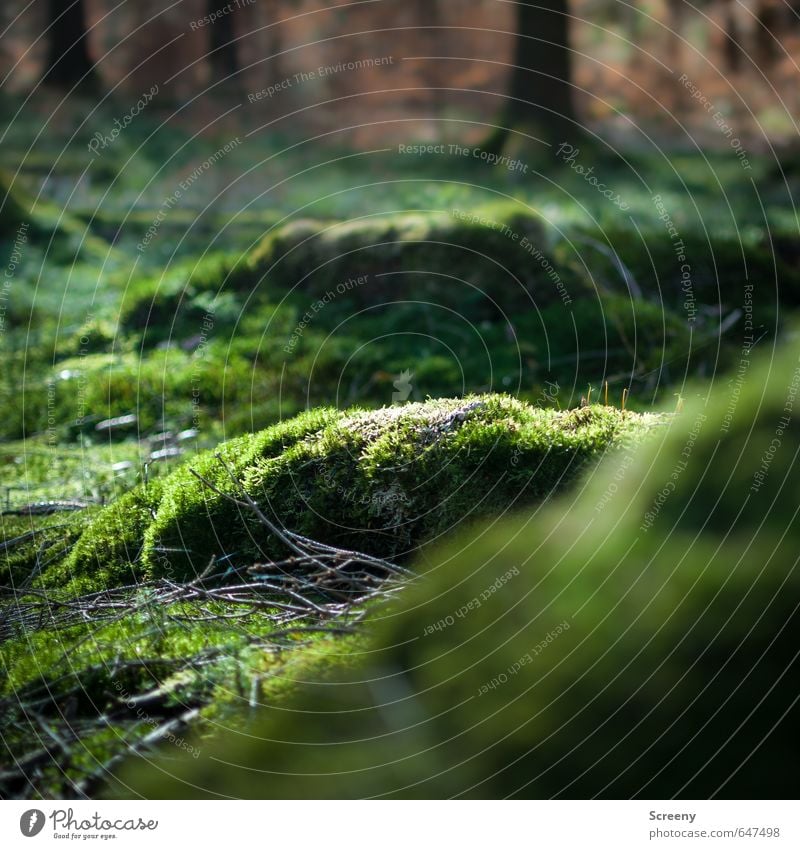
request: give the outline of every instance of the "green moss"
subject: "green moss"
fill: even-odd
[[[568,411],[535,408],[506,396],[495,395],[425,402],[373,411],[316,409],[252,435],[238,437],[192,459],[159,482],[131,492],[97,515],[65,562],[45,573],[47,583],[76,578],[99,586],[161,575],[182,579],[203,570],[212,556],[243,564],[287,555],[286,549],[249,510],[240,508],[196,479],[194,471],[224,493],[237,494],[233,482],[215,456],[218,452],[271,519],[284,527],[322,541],[390,557],[405,557],[420,544],[480,515],[502,514],[513,507],[545,498],[572,479],[588,460],[601,456],[609,447],[641,437],[659,419],[599,406]]]
[[[28,240],[48,245],[48,258],[55,263],[72,264],[84,256],[105,263],[116,253],[114,248],[91,233],[76,216],[53,203],[43,199],[26,176],[13,175],[0,167],[0,240],[12,241],[21,236],[23,242]]]
[[[114,349],[116,342],[116,326],[108,320],[97,318],[92,318],[82,324],[80,328],[72,333],[60,348],[58,353],[62,357],[72,356],[77,357],[84,357],[91,354],[101,354],[106,353]]]
[[[0,515],[0,542],[3,547],[0,553],[0,587],[18,588],[34,579],[43,572],[62,562],[80,537],[90,520],[91,512],[44,516],[14,516]]]
[[[63,424],[62,432],[74,435],[82,430],[91,435],[98,420],[136,412],[138,420],[131,430],[143,433],[161,428],[165,420],[180,428],[201,423],[205,425],[225,416],[227,407],[240,414],[239,404],[248,404],[252,394],[274,386],[278,380],[272,375],[254,371],[252,358],[233,352],[228,346],[211,344],[198,355],[175,348],[148,351],[142,358],[132,352],[117,354],[86,354],[61,361],[48,381],[42,381],[33,397],[41,404],[35,424],[45,421],[48,414]]]
[[[404,557],[420,543],[479,515],[501,513],[518,503],[529,503],[546,496],[575,476],[583,464],[624,439],[639,437],[653,420],[602,406],[566,412],[534,408],[504,396],[478,396],[470,398],[412,404],[371,412],[313,412],[255,435],[225,444],[222,449],[249,492],[273,520],[287,528],[329,543],[391,557]],[[155,519],[146,531],[143,559],[150,574],[170,573],[183,576],[204,568],[212,554],[243,562],[286,555],[285,549],[250,512],[231,504],[190,475],[192,468],[229,494],[234,486],[214,457],[209,453],[168,477]]]
[[[615,374],[631,374],[642,380],[649,376],[667,379],[670,373],[681,374],[688,368],[693,352],[703,341],[704,336],[697,331],[693,337],[691,327],[675,312],[665,308],[664,304],[633,298],[599,293],[595,296],[578,299],[569,311],[557,304],[541,311],[541,322],[547,341],[546,353],[555,363],[553,369],[561,373],[563,362],[582,375]]]
[[[568,482],[586,462],[626,437],[634,438],[647,428],[640,417],[601,407],[566,412],[538,409],[505,396],[475,396],[470,398],[428,402],[348,415],[272,462],[258,462],[246,475],[246,485],[253,495],[272,507],[282,524],[329,543],[361,548],[388,557],[405,557],[418,545],[480,515],[501,514],[515,505],[540,500]]]
[[[282,290],[296,290],[319,298],[349,279],[367,276],[366,282],[347,290],[346,298],[351,305],[371,305],[387,298],[429,300],[459,308],[461,313],[475,317],[497,317],[492,298],[505,306],[551,302],[559,297],[540,265],[519,244],[525,238],[544,251],[546,247],[545,227],[539,217],[522,204],[501,203],[470,210],[469,216],[460,217],[449,212],[420,212],[373,216],[341,222],[302,220],[287,224],[267,236],[251,253],[245,264],[232,273],[232,285],[250,290],[255,282],[273,291],[276,285]]]
[[[92,445],[88,438],[79,446],[54,445],[48,434],[18,442],[4,443],[0,459],[0,478],[3,484],[6,511],[0,518],[0,586],[11,585],[18,588],[25,582],[45,573],[55,576],[51,586],[62,586],[66,578],[63,562],[83,533],[102,512],[98,502],[115,499],[130,489],[137,477],[140,449],[139,440]],[[49,514],[27,512],[25,507],[48,502],[78,502],[87,506],[78,510],[62,510]],[[132,467],[124,471],[115,470],[114,465],[126,460]],[[13,509],[22,514],[14,516]]]
[[[213,312],[217,331],[234,326],[247,300],[248,308],[288,298],[304,307],[320,297],[339,301],[348,311],[388,300],[430,301],[452,308],[473,319],[498,318],[498,308],[541,306],[559,300],[560,295],[542,267],[520,244],[524,238],[545,253],[548,239],[540,218],[524,206],[507,203],[484,207],[475,214],[485,222],[463,219],[449,213],[426,212],[383,215],[347,221],[299,220],[276,227],[247,255],[212,254],[197,262],[182,262],[161,276],[137,283],[125,298],[120,320],[122,332],[146,333],[147,344],[198,333],[205,315]]]
[[[254,700],[277,705],[287,700],[297,685],[325,681],[339,669],[353,667],[364,644],[364,634],[293,634],[277,639],[273,624],[258,612],[247,620],[246,627],[232,627],[230,617],[242,609],[214,602],[148,603],[144,590],[131,599],[138,602],[135,614],[111,622],[83,624],[64,629],[29,630],[0,644],[0,709],[5,719],[0,749],[2,763],[24,758],[47,743],[45,738],[37,745],[42,721],[61,734],[80,726],[80,734],[66,750],[58,752],[58,769],[45,768],[30,781],[37,792],[60,797],[73,794],[70,782],[98,772],[101,765],[123,754],[162,724],[191,707],[201,707],[200,717],[190,728],[163,739],[176,745],[179,752],[196,758],[205,736],[230,718],[237,706]],[[5,774],[0,781],[6,794],[21,792],[15,786],[26,784],[25,776]],[[33,722],[19,705],[26,700],[38,700],[37,721]],[[140,706],[130,700],[145,693],[158,695]],[[70,704],[68,725],[59,705]],[[209,620],[212,613],[220,614],[218,621]]]
[[[662,304],[667,310],[686,317],[688,304],[719,307],[724,316],[751,300],[755,322],[775,322],[777,303],[796,306],[800,301],[800,278],[796,258],[796,241],[773,239],[768,232],[748,231],[702,233],[707,224],[704,218],[702,229],[681,224],[679,234],[673,241],[666,227],[635,234],[620,220],[610,222],[601,233],[591,231],[585,234],[613,250],[625,264],[648,299]],[[627,294],[625,285],[613,260],[597,250],[582,245],[581,256],[576,260],[589,266],[598,287]],[[683,250],[676,254],[678,245]],[[749,296],[745,287],[751,287]]]
[[[169,762],[169,770],[130,769],[113,791],[168,798],[202,794],[261,798],[394,796],[451,797],[784,798],[792,786],[796,733],[800,574],[796,546],[799,437],[800,356],[793,336],[778,357],[753,367],[736,391],[722,384],[709,400],[699,396],[656,437],[610,456],[585,478],[579,494],[554,500],[541,509],[463,534],[419,563],[426,575],[376,627],[377,636],[357,674],[343,674],[325,688],[305,687],[280,711],[265,709],[247,741],[230,734],[206,746],[198,761]]]
[[[137,487],[98,513],[65,560],[49,568],[43,578],[46,586],[59,586],[69,580],[75,592],[101,589],[106,586],[125,585],[151,574],[144,566],[160,561],[165,567],[161,574],[176,577],[171,567],[172,558],[181,563],[181,551],[165,551],[165,541],[152,542],[144,549],[150,527],[159,511],[181,513],[194,509],[198,519],[189,536],[204,566],[217,549],[214,543],[221,530],[213,526],[214,514],[205,512],[203,505],[208,490],[200,485],[188,469],[193,468],[220,488],[232,492],[232,482],[214,456],[218,453],[239,473],[259,455],[271,456],[311,431],[318,430],[334,414],[330,411],[322,410],[307,413],[256,434],[236,438],[220,445],[215,451],[202,454],[164,478],[157,478]],[[181,536],[174,543],[182,549],[186,547]],[[218,518],[226,522],[230,517],[226,513]]]
[[[206,316],[213,315],[215,321],[229,327],[235,321],[242,310],[242,303],[226,286],[228,275],[243,258],[216,251],[201,258],[177,262],[166,271],[158,275],[137,280],[125,294],[120,310],[120,326],[123,332],[136,331],[147,334],[146,340],[150,345],[165,339],[180,339],[200,333]]]
[[[197,261],[179,263],[163,275],[136,283],[125,298],[120,320],[123,332],[146,333],[146,344],[196,334],[207,312],[214,312],[217,331],[234,327],[246,302],[249,309],[286,300],[304,310],[317,299],[326,298],[326,318],[388,301],[432,302],[473,320],[498,320],[519,310],[543,310],[589,299],[618,297],[628,302],[628,312],[658,307],[669,325],[686,325],[689,316],[701,326],[709,317],[702,307],[728,314],[752,299],[756,322],[775,323],[775,303],[800,303],[800,280],[792,247],[781,245],[778,253],[767,240],[715,234],[711,241],[693,234],[688,227],[682,234],[683,260],[676,259],[675,244],[661,224],[632,239],[630,228],[615,222],[600,230],[570,223],[559,233],[523,203],[500,202],[462,210],[380,214],[347,220],[302,219],[276,226],[247,254],[212,253]],[[621,259],[644,295],[633,304],[617,262]],[[575,315],[580,333],[592,331]]]
[[[317,432],[337,416],[333,410],[320,409],[308,412],[256,434],[239,437],[222,444],[215,450],[201,455],[168,477],[158,511],[145,536],[144,561],[150,575],[171,574],[182,578],[206,567],[212,555],[241,557],[246,552],[238,550],[241,543],[247,544],[249,528],[254,518],[213,492],[192,474],[192,469],[224,493],[235,494],[236,489],[230,477],[217,459],[217,453],[223,458],[237,477],[244,477],[247,469],[260,458],[275,458],[311,433]]]
[[[66,559],[46,571],[43,579],[46,586],[60,586],[67,581],[73,593],[98,591],[104,588],[132,584],[143,577],[141,558],[144,533],[153,519],[162,491],[162,481],[156,479],[127,493],[97,514],[77,541]]]
[[[13,240],[17,228],[23,223],[29,220],[31,215],[32,201],[20,185],[19,180],[14,180],[11,174],[0,168],[0,238]]]

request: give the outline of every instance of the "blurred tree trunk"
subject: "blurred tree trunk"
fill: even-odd
[[[209,54],[209,60],[212,76],[216,80],[226,80],[230,83],[236,81],[228,79],[239,72],[237,49],[237,44],[234,40],[234,14],[222,14],[209,28],[210,37]],[[207,14],[211,15],[220,10],[219,0],[207,0]]]
[[[669,30],[668,51],[668,59],[673,71],[681,66],[684,52],[684,33],[687,21],[687,14],[688,8],[683,0],[678,0],[674,3],[669,5],[669,17],[668,24]]]
[[[755,58],[762,71],[766,73],[783,57],[780,41],[782,24],[786,18],[786,7],[767,0],[757,4],[756,11],[757,24],[755,29],[754,46]]]
[[[264,52],[270,56],[267,67],[272,69],[281,64],[280,57],[275,54],[281,53],[282,47],[281,16],[280,18],[281,7],[280,0],[263,0],[257,7],[257,19],[258,27],[264,32],[263,36],[266,40]],[[282,71],[275,74],[275,79],[283,78]]]
[[[742,35],[737,21],[735,8],[736,0],[726,0],[724,21],[725,33],[724,52],[726,68],[729,72],[738,73],[742,68],[743,51],[742,46]]]
[[[516,39],[511,80],[505,109],[500,121],[501,127],[492,134],[486,148],[499,153],[505,145],[512,129],[519,129],[550,142],[570,140],[578,132],[573,105],[571,53],[569,47],[568,0],[541,0],[530,2],[517,3]]]
[[[413,10],[415,23],[420,27],[420,35],[425,47],[425,53],[430,56],[440,56],[445,52],[443,42],[444,35],[441,30],[442,23],[441,10],[438,0],[416,0]],[[428,60],[427,76],[429,84],[428,94],[434,114],[439,115],[443,114],[447,104],[451,101],[456,93],[443,90],[448,86],[450,68],[448,63],[444,60]]]
[[[43,75],[43,81],[51,85],[70,89],[80,82],[84,85],[96,83],[96,74],[88,52],[85,7],[84,0],[47,0],[48,45],[47,66]]]

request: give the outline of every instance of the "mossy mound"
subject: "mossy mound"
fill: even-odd
[[[154,542],[150,529],[163,509],[183,516],[197,511],[198,519],[191,529],[192,549],[199,553],[188,562],[196,562],[201,570],[207,565],[212,555],[221,553],[218,537],[225,538],[236,530],[225,526],[232,517],[229,511],[215,511],[209,497],[213,492],[198,482],[189,469],[195,470],[218,488],[233,492],[232,480],[215,456],[220,455],[237,475],[241,475],[258,456],[274,456],[309,433],[320,429],[334,413],[328,409],[307,413],[258,433],[229,440],[213,451],[200,454],[189,463],[167,476],[137,487],[103,510],[88,527],[64,561],[49,570],[43,579],[48,584],[70,580],[78,591],[91,584],[98,588],[126,584],[153,574],[145,569],[145,564],[158,563],[163,567],[156,574],[174,578],[186,576],[185,540],[179,539],[180,551],[167,550],[161,541]],[[179,575],[172,564],[172,558],[181,563],[182,571]],[[221,503],[216,508],[230,504],[217,496]],[[200,550],[199,545],[208,545],[208,550]],[[189,533],[188,521],[183,528]]]
[[[147,345],[186,333],[196,333],[205,315],[212,310],[218,326],[233,326],[246,304],[248,310],[259,304],[280,302],[285,298],[307,305],[318,300],[345,303],[349,311],[390,301],[430,302],[448,307],[473,320],[493,319],[519,308],[540,308],[561,301],[561,294],[534,249],[546,254],[551,237],[538,216],[517,204],[495,204],[467,217],[442,211],[381,215],[348,221],[304,219],[277,226],[246,255],[213,253],[196,262],[183,262],[163,275],[137,283],[126,297],[120,316],[121,332],[146,333]]]
[[[91,258],[106,262],[109,255],[115,252],[107,243],[93,235],[77,217],[50,202],[43,200],[28,179],[0,168],[0,240],[16,244],[23,243],[29,240],[47,246],[49,257],[53,262],[65,264]]]
[[[693,229],[682,232],[679,243],[691,273],[690,278],[685,276],[687,269],[676,254],[676,242],[666,237],[668,230],[648,230],[634,237],[628,226],[613,221],[599,234],[594,229],[573,236],[582,247],[586,238],[614,249],[608,256],[588,246],[582,254],[598,283],[621,281],[618,262],[622,261],[647,297],[664,304],[667,309],[685,318],[691,307],[716,306],[725,315],[751,301],[754,321],[775,324],[777,304],[796,306],[800,301],[800,270],[797,265],[797,239],[773,239],[768,232],[757,238],[752,234],[703,233]]]
[[[624,277],[629,274],[642,293],[641,299],[662,310],[669,320],[714,330],[720,319],[751,303],[754,321],[769,328],[777,324],[776,304],[800,304],[800,282],[793,241],[784,239],[777,247],[766,240],[716,234],[713,239],[689,233],[680,242],[686,261],[676,260],[675,244],[661,226],[632,239],[629,227],[552,226],[525,204],[502,201],[470,210],[430,211],[379,214],[350,220],[301,219],[276,225],[247,253],[210,252],[198,260],[182,261],[154,277],[136,281],[126,295],[120,313],[120,332],[143,336],[146,345],[197,334],[206,316],[213,312],[216,332],[233,329],[246,310],[286,303],[303,312],[318,301],[325,304],[324,321],[335,324],[342,315],[389,302],[438,305],[472,321],[499,321],[518,312],[568,308],[581,300],[634,295]]]
[[[388,299],[412,298],[457,306],[463,314],[496,317],[493,300],[508,308],[514,305],[541,306],[558,300],[558,294],[542,268],[520,244],[525,240],[545,252],[547,239],[545,226],[539,216],[517,204],[495,204],[468,215],[450,212],[421,212],[374,216],[341,222],[302,220],[288,224],[269,235],[250,254],[245,268],[234,277],[234,284],[247,281],[251,275],[290,290],[295,289],[320,297],[350,279],[367,278],[365,283],[348,290],[356,305],[368,305]]]
[[[149,302],[142,318],[148,334],[170,338],[175,345],[167,349],[73,355],[56,363],[53,376],[73,372],[71,380],[55,379],[55,398],[48,399],[44,382],[26,406],[27,428],[44,427],[54,402],[58,419],[75,420],[78,405],[101,412],[104,419],[137,411],[141,430],[154,429],[163,418],[187,423],[202,417],[202,427],[222,417],[230,435],[256,430],[317,402],[327,403],[338,392],[344,404],[384,405],[392,396],[392,376],[413,365],[415,400],[484,391],[488,386],[519,387],[529,400],[541,397],[546,380],[570,389],[573,398],[560,397],[561,406],[575,406],[588,382],[611,376],[611,394],[618,400],[623,385],[641,400],[674,381],[714,355],[720,364],[741,349],[728,346],[717,353],[703,336],[657,305],[616,296],[581,298],[568,310],[559,302],[537,311],[518,311],[507,321],[478,324],[454,317],[453,312],[420,302],[383,305],[345,318],[334,300],[300,333],[303,312],[287,304],[277,307],[263,304],[252,313],[244,312],[235,332],[231,330],[239,314],[217,297],[212,319],[209,296],[182,294],[179,282],[173,297],[189,299],[182,306],[154,307]],[[108,328],[100,326],[80,335],[99,345]],[[203,343],[199,332],[214,325]],[[78,380],[83,388],[79,397],[74,390]]]
[[[786,798],[793,788],[793,761],[787,754],[796,750],[800,573],[797,568],[797,492],[800,487],[800,429],[797,424],[800,366],[795,337],[777,359],[749,372],[734,394],[731,385],[693,403],[657,437],[633,451],[616,452],[595,469],[578,497],[556,499],[541,510],[464,536],[427,558],[428,574],[378,629],[378,640],[358,675],[342,675],[335,686],[306,684],[291,705],[263,708],[258,745],[227,736],[220,741],[226,766],[208,745],[201,759],[159,771],[126,773],[123,792],[166,797],[203,794],[262,798],[340,796],[501,797]]]
[[[122,333],[137,333],[146,331],[146,342],[151,345],[166,339],[179,339],[199,332],[205,317],[212,313],[215,320],[229,326],[236,321],[242,307],[242,298],[228,290],[227,283],[230,273],[243,258],[222,252],[208,254],[199,260],[177,262],[167,270],[156,276],[136,280],[124,297],[120,310],[119,326]]]
[[[249,510],[243,510],[197,479],[195,471],[223,493],[236,495],[236,486],[216,456],[218,452],[263,510],[275,523],[323,542],[394,558],[406,557],[418,545],[480,515],[496,514],[544,498],[568,482],[587,462],[624,441],[639,439],[659,418],[598,406],[562,411],[536,408],[506,396],[488,395],[397,406],[374,411],[314,410],[258,433],[238,438],[194,459],[165,478],[157,496],[138,489],[97,517],[75,548],[65,566],[71,576],[117,575],[122,563],[134,563],[142,575],[187,578],[205,569],[212,555],[238,565],[287,555],[286,549]]]

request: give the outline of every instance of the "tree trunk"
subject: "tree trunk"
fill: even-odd
[[[781,31],[786,8],[769,2],[757,3],[756,12],[757,25],[755,29],[754,44],[755,62],[764,73],[769,73],[783,57],[780,42]]]
[[[236,81],[229,78],[236,74],[239,69],[237,50],[237,45],[234,39],[234,25],[233,14],[222,14],[209,28],[210,35],[209,60],[211,71],[214,81],[225,80],[229,83]],[[207,14],[211,15],[220,9],[219,0],[207,0]]]
[[[522,2],[517,5],[516,42],[507,104],[500,122],[503,126],[495,132],[489,145],[500,151],[508,138],[511,129],[518,129],[548,141],[568,141],[578,132],[573,105],[571,53],[569,47],[569,21],[567,0],[533,0],[533,2]]]
[[[88,52],[86,26],[86,18],[84,0],[47,0],[48,26],[48,65],[42,79],[49,84],[65,88],[72,88],[82,80],[82,84],[95,83],[95,72]]]
[[[684,43],[683,38],[686,25],[688,8],[682,0],[678,0],[675,4],[669,7],[669,16],[667,23],[669,32],[667,53],[669,62],[673,70],[681,66],[684,52]]]
[[[742,47],[742,35],[736,17],[736,13],[734,8],[735,0],[726,0],[725,29],[725,47],[724,52],[727,71],[731,73],[737,73],[742,70],[742,62],[744,54]]]

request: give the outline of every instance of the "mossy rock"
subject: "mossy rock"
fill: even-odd
[[[273,451],[255,450],[239,473],[247,491],[276,523],[320,541],[392,558],[405,558],[419,544],[479,515],[503,513],[514,505],[540,499],[569,481],[584,463],[626,436],[633,438],[647,428],[639,416],[599,407],[568,412],[537,409],[501,395],[428,402],[378,410],[330,414],[329,421]],[[204,567],[211,553],[246,561],[286,555],[285,547],[265,530],[256,517],[229,504],[198,481],[188,481],[184,474],[166,483],[165,495],[145,539],[144,560],[153,575],[170,568],[185,575]],[[277,448],[271,429],[259,440]],[[184,558],[175,549],[191,549]]]
[[[447,797],[788,798],[794,785],[792,752],[796,750],[800,573],[797,568],[797,493],[800,488],[800,429],[797,425],[800,364],[795,336],[777,359],[753,367],[733,396],[730,385],[692,403],[658,435],[635,448],[614,452],[585,478],[579,494],[552,500],[546,508],[467,533],[425,559],[426,576],[375,627],[377,636],[358,673],[302,686],[294,701],[262,708],[261,722],[246,741],[227,734],[197,760],[169,763],[169,769],[131,768],[114,791],[168,798],[199,795],[258,798],[394,796]]]
[[[587,462],[624,441],[636,441],[661,419],[599,406],[563,411],[536,408],[507,396],[490,395],[403,405],[374,411],[317,409],[253,435],[236,438],[194,459],[164,479],[157,501],[138,490],[99,516],[78,543],[67,564],[71,575],[111,575],[121,563],[136,562],[142,575],[185,579],[203,570],[213,555],[235,565],[287,556],[287,550],[250,511],[236,506],[196,478],[195,471],[223,493],[237,495],[235,486],[216,454],[223,458],[261,508],[276,524],[326,543],[398,559],[407,557],[417,546],[479,516],[496,515],[546,497],[565,485]],[[141,557],[130,558],[141,548]]]
[[[196,332],[212,303],[217,330],[234,325],[238,309],[288,300],[304,310],[319,299],[325,299],[328,314],[351,311],[370,305],[406,300],[435,303],[453,309],[473,320],[496,319],[519,308],[539,308],[561,301],[562,295],[543,267],[522,244],[524,239],[546,255],[551,237],[538,215],[514,204],[499,204],[478,210],[476,221],[445,213],[426,212],[383,215],[349,221],[299,220],[276,227],[246,255],[212,254],[195,263],[183,262],[163,275],[138,283],[125,299],[119,323],[123,332],[146,333],[147,344],[154,344],[169,335]],[[565,269],[564,285],[578,292],[572,273]]]
[[[292,222],[270,234],[251,253],[244,268],[234,273],[233,285],[253,279],[320,298],[349,279],[367,278],[365,283],[349,288],[345,297],[357,306],[410,298],[454,306],[472,317],[498,317],[496,303],[507,310],[519,306],[542,306],[558,300],[558,294],[539,263],[519,244],[526,238],[546,254],[546,228],[538,216],[512,204],[499,204],[483,208],[468,219],[445,212],[439,213],[425,212],[384,215],[341,222],[303,220]]]

